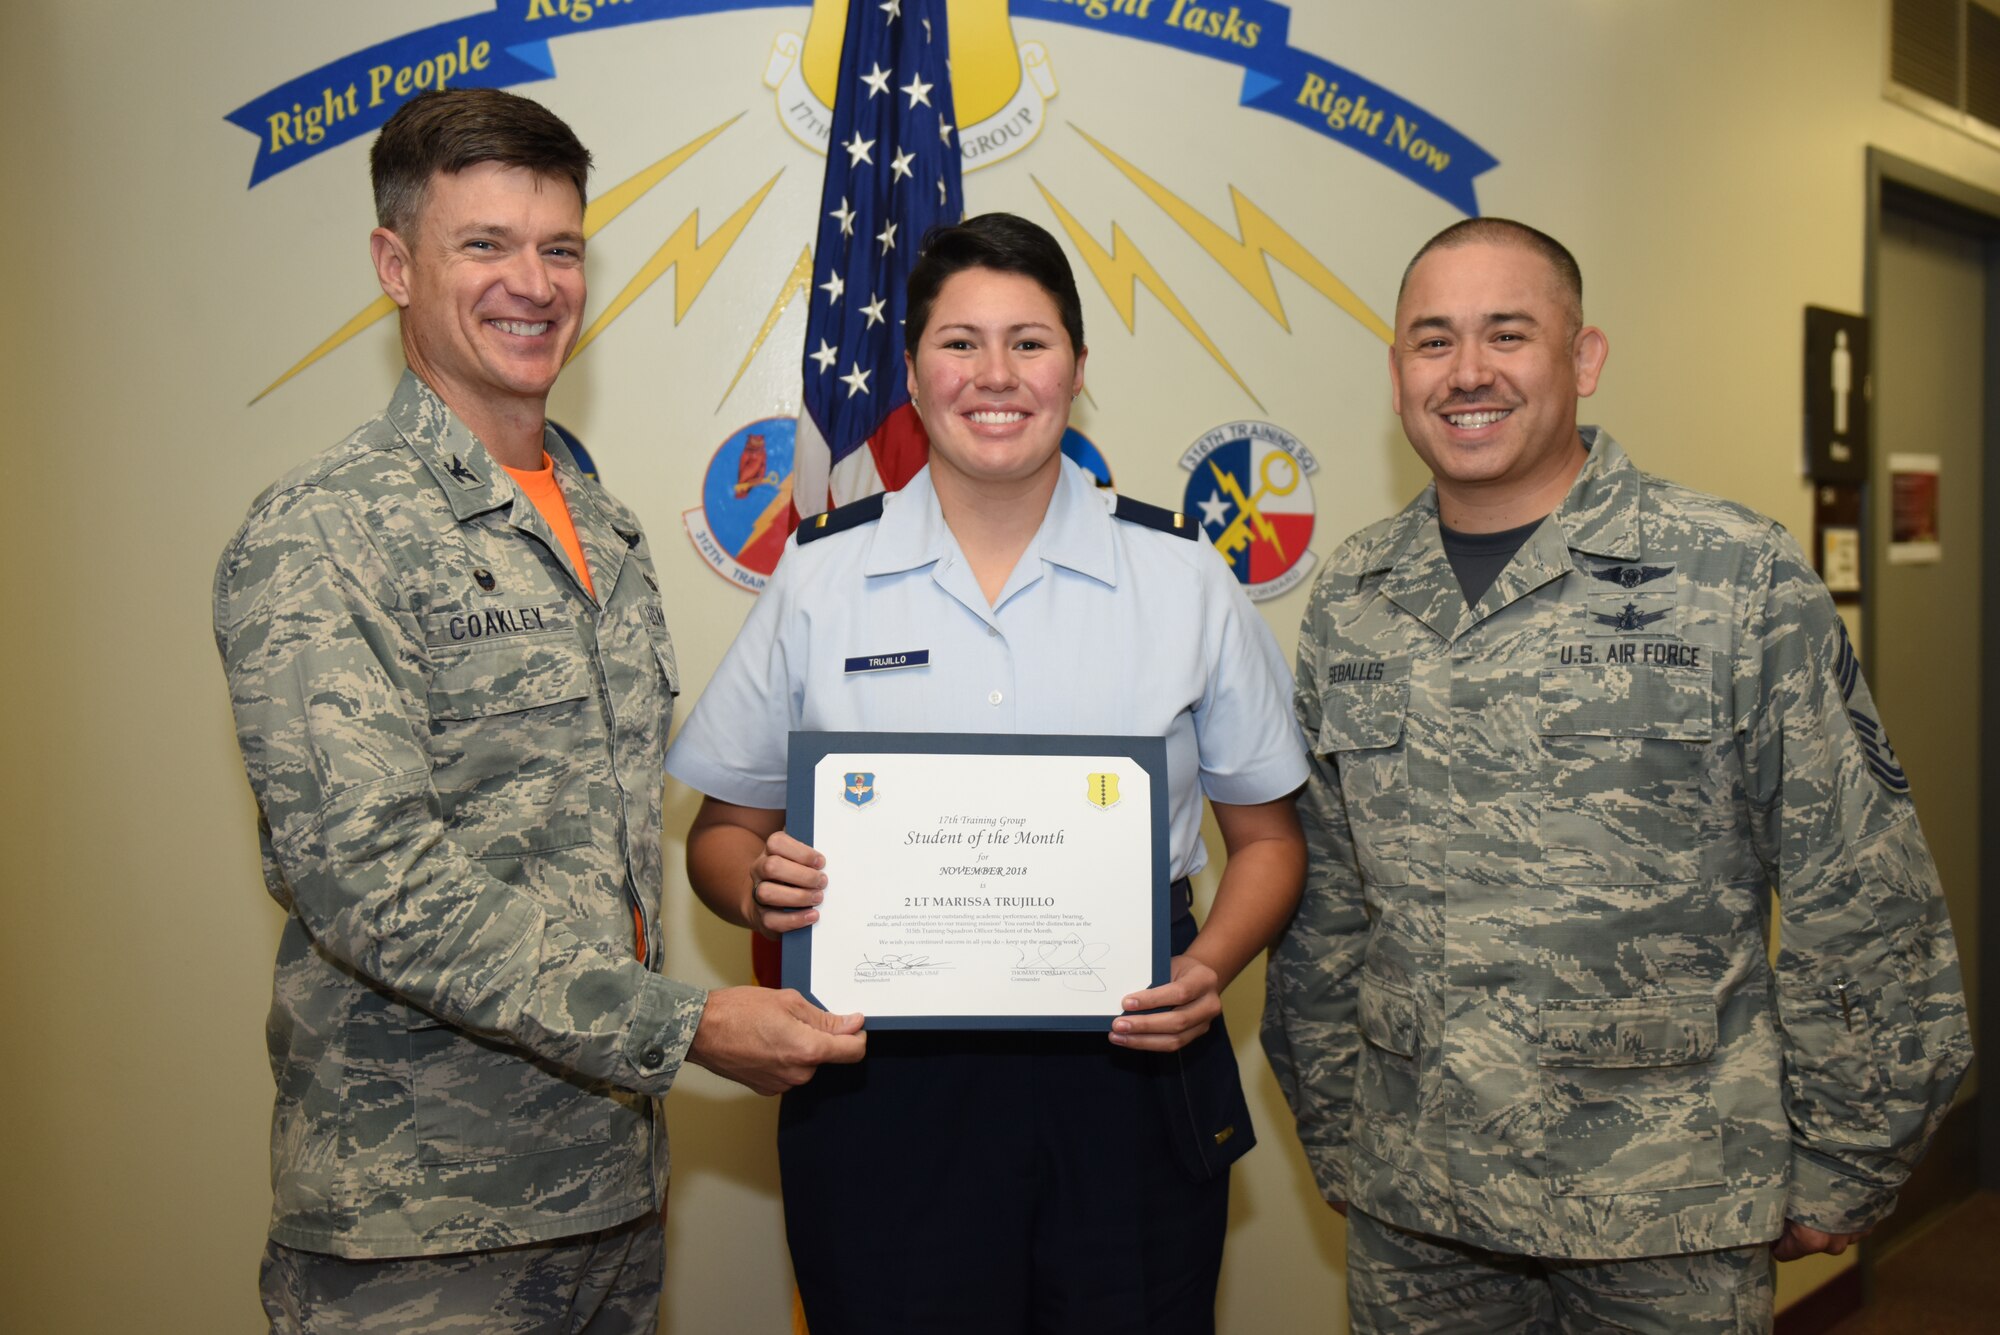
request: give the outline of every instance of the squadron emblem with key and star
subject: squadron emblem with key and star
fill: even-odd
[[[1310,549],[1316,513],[1310,478],[1319,467],[1311,452],[1294,435],[1262,420],[1226,423],[1204,434],[1183,454],[1180,464],[1190,472],[1182,503],[1252,600],[1272,599],[1294,588],[1308,576],[1316,560]]]

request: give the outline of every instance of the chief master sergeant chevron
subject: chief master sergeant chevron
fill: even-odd
[[[637,518],[583,473],[544,416],[545,399],[581,327],[587,152],[563,122],[532,101],[491,89],[423,94],[389,119],[370,155],[379,222],[370,247],[382,288],[400,307],[406,370],[387,411],[259,496],[216,571],[214,621],[259,821],[267,889],[286,911],[267,1032],[277,1094],[272,1126],[273,1215],[260,1288],[274,1331],[654,1331],[663,1276],[660,1222],[668,1165],[659,1097],[689,1059],[767,1094],[805,1081],[819,1062],[860,1059],[860,1016],[826,1016],[794,994],[738,987],[707,992],[660,975],[662,760],[678,680],[653,563]]]
[[[1263,1039],[1324,1196],[1349,1215],[1349,1300],[1356,1331],[1633,1330],[1734,1332],[1770,1328],[1772,1260],[1843,1249],[1889,1213],[1971,1058],[1957,959],[1934,867],[1898,765],[1830,600],[1794,540],[1767,518],[1640,471],[1603,429],[1576,426],[1577,399],[1594,391],[1608,348],[1602,331],[1582,325],[1581,276],[1561,245],[1520,223],[1475,218],[1440,233],[1405,272],[1390,360],[1393,403],[1435,483],[1402,512],[1348,539],[1316,581],[1301,633],[1294,702],[1316,759],[1301,810],[1313,858],[1301,910],[1273,953]]]

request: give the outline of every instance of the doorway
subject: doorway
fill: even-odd
[[[1862,639],[1865,671],[1906,772],[1941,877],[1958,943],[1976,1045],[1998,1022],[1991,1013],[2000,997],[1989,976],[1999,956],[2000,912],[1987,888],[2000,869],[2000,702],[1986,665],[2000,666],[2000,540],[1987,541],[1986,516],[2000,514],[2000,197],[1871,148],[1868,163],[1867,307],[1875,356],[1864,552]],[[1981,1099],[1976,1066],[1925,1160],[1864,1255],[1978,1186],[2000,1187],[2000,1097]],[[1914,455],[1936,460],[1938,503],[1934,560],[1892,560],[1891,459]]]

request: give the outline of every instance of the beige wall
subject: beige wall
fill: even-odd
[[[375,295],[365,257],[364,143],[350,143],[246,193],[253,143],[222,114],[285,78],[375,40],[469,11],[466,0],[208,6],[9,6],[0,60],[13,297],[4,358],[20,479],[10,545],[9,760],[0,830],[8,884],[0,979],[5,1011],[0,1309],[18,1330],[208,1332],[255,1328],[254,1263],[264,1231],[268,1082],[260,1036],[278,915],[258,884],[251,805],[236,760],[206,617],[210,565],[253,492],[282,469],[376,410],[396,367],[391,327],[381,324],[253,407],[251,396]],[[1591,410],[1651,469],[1749,501],[1805,533],[1809,498],[1797,476],[1801,306],[1861,306],[1864,146],[1871,144],[2000,191],[2000,154],[1880,99],[1885,6],[1876,0],[1381,6],[1299,2],[1292,42],[1348,66],[1455,123],[1502,160],[1480,187],[1484,209],[1536,221],[1576,249],[1614,355]],[[1407,498],[1420,480],[1388,411],[1379,340],[1282,271],[1287,333],[1068,126],[1089,130],[1226,226],[1235,185],[1386,314],[1406,254],[1454,210],[1358,154],[1235,104],[1239,74],[1225,65],[1063,25],[1017,22],[1017,36],[1046,43],[1061,90],[1039,143],[968,180],[967,203],[1053,221],[1032,175],[1106,243],[1114,220],[1143,248],[1264,402],[1260,412],[1149,295],[1132,334],[1086,276],[1093,395],[1078,422],[1108,454],[1125,491],[1177,504],[1180,449],[1217,422],[1263,416],[1297,433],[1319,456],[1317,549]],[[726,405],[720,395],[809,232],[822,165],[784,133],[761,77],[774,35],[806,22],[800,8],[653,24],[556,42],[559,78],[526,89],[574,120],[609,186],[738,111],[744,118],[592,243],[592,284],[601,306],[696,206],[707,233],[782,166],[778,187],[678,328],[666,278],[570,370],[554,400],[655,534],[692,701],[750,604],[701,565],[678,533],[714,447],[746,420],[795,408],[802,311],[796,304]],[[669,1100],[677,1159],[666,1329],[681,1333],[783,1330],[786,1280],[771,1153],[774,1106],[694,1071]],[[1318,1201],[1253,1038],[1262,980],[1253,969],[1229,997],[1263,1143],[1236,1177],[1222,1325],[1232,1332],[1330,1329],[1340,1311],[1340,1226]],[[676,873],[667,888],[671,970],[713,984],[745,975],[743,939],[696,913]],[[1264,608],[1289,652],[1303,592]],[[674,792],[667,827],[684,829],[693,799]]]

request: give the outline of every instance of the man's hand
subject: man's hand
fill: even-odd
[[[1123,998],[1123,1008],[1129,1012],[1171,1007],[1156,1014],[1126,1014],[1113,1021],[1110,1038],[1114,1044],[1138,1050],[1162,1052],[1177,1051],[1205,1033],[1222,1010],[1219,979],[1214,969],[1190,955],[1177,955],[1170,962],[1170,981],[1159,987],[1140,991]]]
[[[1787,1218],[1781,1235],[1771,1246],[1774,1259],[1780,1262],[1794,1260],[1807,1255],[1817,1253],[1840,1255],[1851,1245],[1871,1233],[1873,1227],[1850,1233],[1827,1233]]]
[[[771,939],[816,921],[827,881],[824,856],[780,829],[767,836],[764,851],[751,865],[751,901],[748,913],[752,926]]]
[[[833,1015],[814,1006],[794,990],[743,986],[711,990],[687,1059],[765,1096],[804,1084],[823,1062],[856,1063],[866,1054],[862,1014]]]

